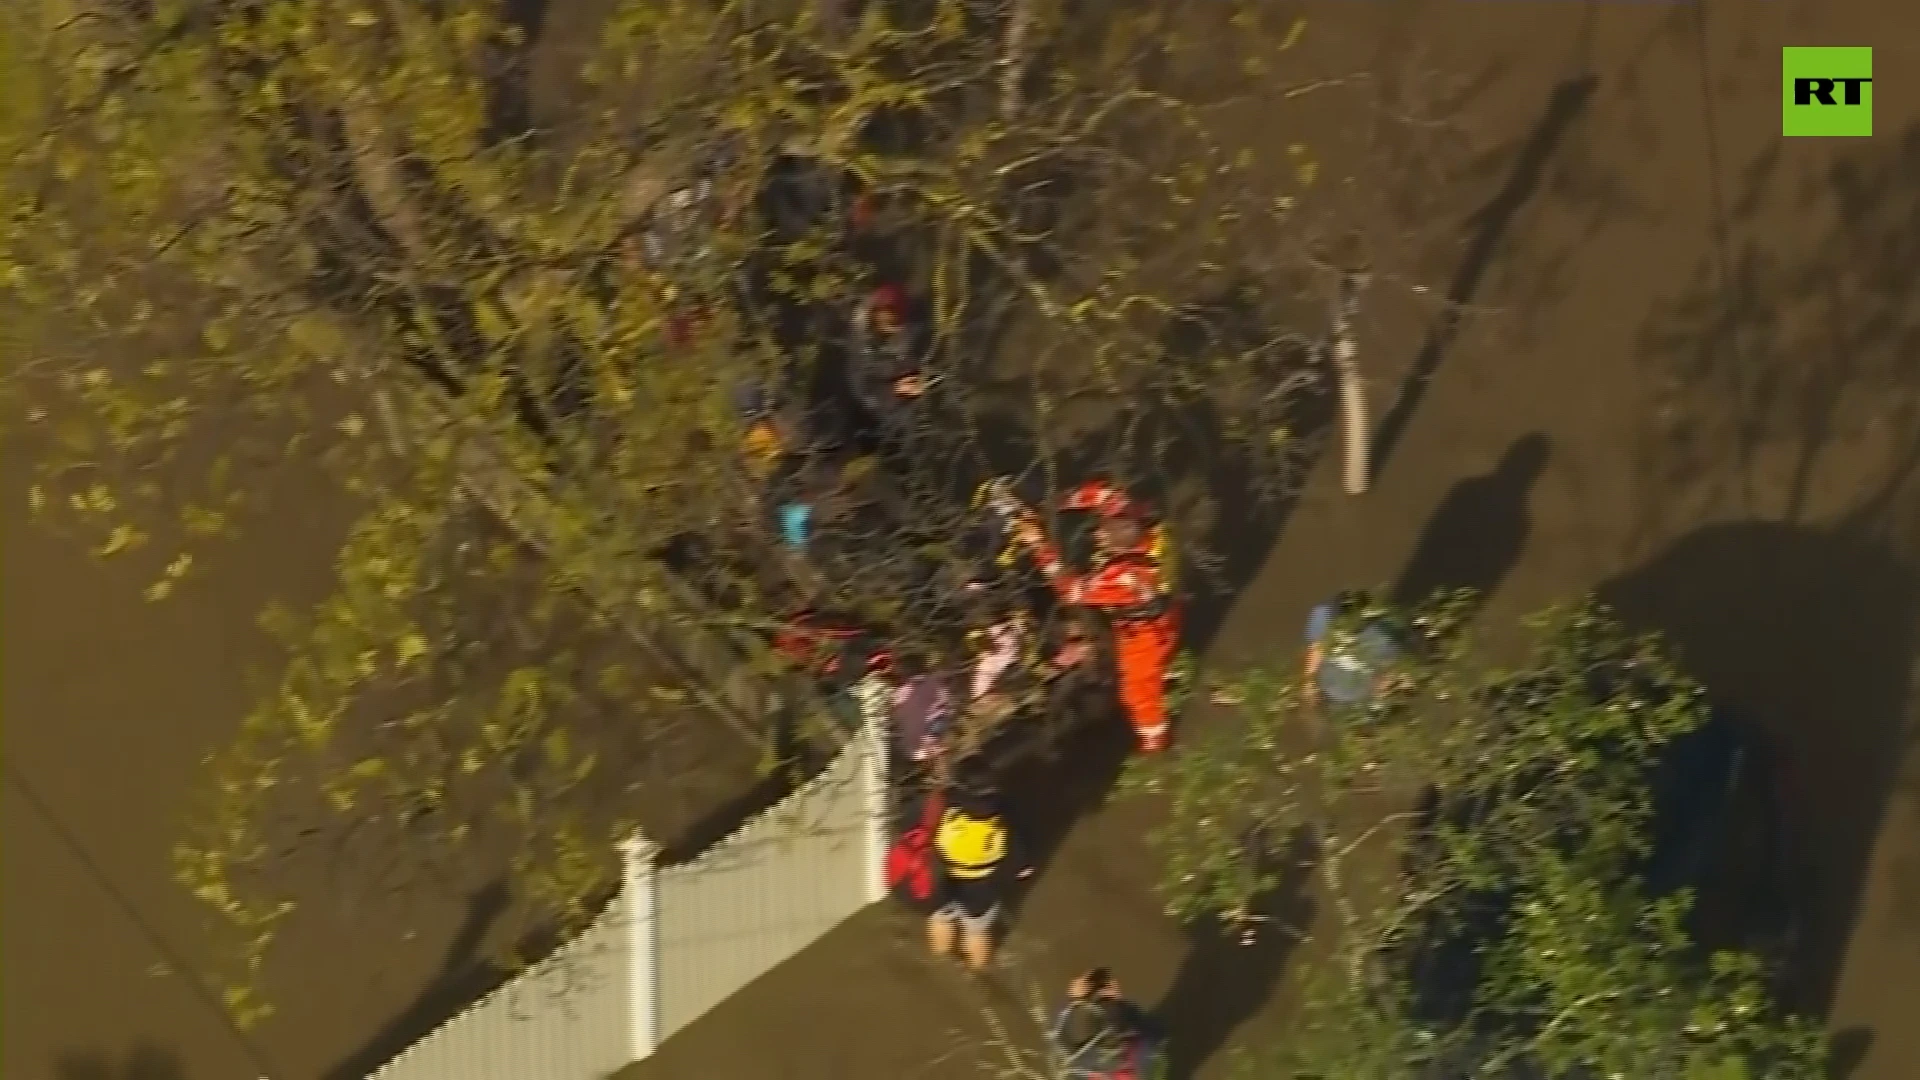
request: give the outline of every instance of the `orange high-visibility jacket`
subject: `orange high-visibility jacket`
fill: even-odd
[[[1056,545],[1044,539],[1034,550],[1036,563],[1065,603],[1108,610],[1118,622],[1136,622],[1159,618],[1167,613],[1169,605],[1161,574],[1146,551],[1138,549],[1109,557],[1097,569],[1085,574],[1067,572]]]
[[[1169,549],[1162,526],[1150,526],[1138,545],[1127,551],[1105,555],[1099,567],[1087,574],[1068,574],[1056,545],[1046,538],[1034,547],[1035,562],[1065,602],[1104,609],[1119,621],[1134,622],[1157,618],[1168,613],[1173,585],[1165,564]],[[1145,518],[1140,506],[1123,490],[1103,480],[1093,480],[1075,487],[1060,501],[1061,510],[1091,512],[1103,518]]]

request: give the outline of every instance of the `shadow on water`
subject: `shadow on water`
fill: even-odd
[[[1831,1036],[1828,1069],[1829,1080],[1851,1080],[1855,1072],[1865,1060],[1874,1042],[1874,1034],[1871,1029],[1857,1026],[1844,1029]]]
[[[462,921],[443,958],[440,970],[419,996],[354,1053],[324,1074],[326,1080],[361,1080],[466,1007],[504,983],[509,976],[489,961],[483,948],[497,923],[508,910],[511,898],[505,881],[495,881],[469,895]]]
[[[1920,606],[1920,578],[1877,542],[1773,522],[1745,522],[1707,527],[1679,541],[1646,565],[1599,588],[1599,596],[1634,630],[1663,632],[1682,667],[1704,685],[1714,704],[1705,725],[1667,746],[1650,781],[1655,800],[1650,857],[1640,873],[1654,896],[1690,887],[1698,898],[1689,931],[1704,948],[1751,950],[1770,966],[1782,1003],[1800,1015],[1826,1015],[1859,902],[1869,851],[1877,835],[1899,755]],[[1473,898],[1453,928],[1421,927],[1409,939],[1418,1014],[1451,1023],[1467,1013],[1479,975],[1479,943],[1502,932],[1512,898],[1495,892]],[[1867,1054],[1873,1033],[1855,1027],[1834,1040],[1830,1076],[1845,1078]],[[1432,789],[1423,799],[1415,835],[1429,830],[1456,810]]]
[[[1856,917],[1869,858],[1900,756],[1920,601],[1920,576],[1877,542],[1773,522],[1751,521],[1710,526],[1682,539],[1645,566],[1605,585],[1599,594],[1631,626],[1665,633],[1685,670],[1707,687],[1727,736],[1705,731],[1697,755],[1696,768],[1734,756],[1745,776],[1724,813],[1727,841],[1703,844],[1698,931],[1706,945],[1757,947],[1777,955],[1783,1001],[1799,1012],[1825,1016],[1833,998],[1840,964]]]
[[[187,1075],[177,1053],[146,1043],[136,1045],[120,1058],[98,1051],[75,1052],[63,1055],[54,1063],[53,1080],[187,1080]]]
[[[1029,859],[1037,871],[1035,878],[1014,889],[1007,902],[1009,920],[1017,916],[1031,887],[1046,870],[1075,823],[1105,805],[1133,749],[1133,733],[1115,704],[1108,700],[1087,700],[1081,706],[1088,711],[1076,727],[1057,741],[1025,748],[998,771],[1012,825],[1020,830]]]
[[[1190,544],[1209,565],[1202,570],[1191,557],[1182,569],[1190,583],[1183,632],[1186,646],[1198,654],[1206,653],[1237,596],[1261,569],[1297,503],[1305,479],[1322,455],[1333,420],[1332,397],[1321,388],[1282,405],[1287,414],[1260,418],[1264,424],[1291,431],[1297,444],[1309,448],[1307,459],[1289,464],[1284,488],[1272,489],[1271,463],[1246,443],[1219,437],[1230,427],[1215,401],[1205,395],[1177,401],[1140,418],[1133,468],[1148,492],[1170,502],[1184,485],[1204,494],[1204,524]],[[1172,365],[1198,365],[1215,349],[1238,351],[1256,347],[1265,326],[1295,324],[1294,329],[1317,334],[1321,325],[1296,304],[1279,311],[1268,310],[1269,300],[1238,289],[1193,306],[1169,330],[1162,344]],[[1291,355],[1283,363],[1302,362]]]
[[[1464,308],[1472,303],[1514,219],[1539,188],[1546,167],[1570,127],[1586,109],[1596,84],[1592,76],[1564,81],[1555,88],[1541,118],[1522,147],[1505,184],[1475,217],[1471,242],[1447,292],[1447,308],[1425,342],[1387,412],[1381,417],[1374,434],[1370,461],[1377,477],[1394,453],[1431,382],[1459,334]]]
[[[1525,550],[1533,526],[1527,498],[1550,460],[1550,441],[1541,433],[1532,433],[1515,440],[1492,471],[1459,482],[1445,495],[1430,519],[1391,594],[1395,604],[1414,605],[1440,590],[1474,589],[1482,601],[1506,578]]]
[[[1318,853],[1315,844],[1303,834],[1291,839],[1279,857],[1286,868],[1278,891],[1253,906],[1254,913],[1263,920],[1251,940],[1211,918],[1189,927],[1187,953],[1152,1016],[1170,1033],[1166,1080],[1190,1080],[1225,1044],[1235,1030],[1258,1011],[1274,991],[1295,947],[1304,939],[1317,911],[1310,895]]]
[[[1716,706],[1700,726],[1669,744],[1650,783],[1655,800],[1651,855],[1644,871],[1649,891],[1662,896],[1684,887],[1708,888],[1716,910],[1700,909],[1707,943],[1763,947],[1790,927],[1791,906],[1782,889],[1784,834],[1778,795],[1766,781],[1781,767],[1770,744],[1738,714]],[[1718,899],[1741,896],[1750,909],[1743,911],[1719,911]]]
[[[1857,505],[1851,517],[1865,527],[1885,525],[1902,510],[1920,463],[1920,309],[1911,302],[1920,282],[1920,123],[1864,146],[1806,161],[1770,148],[1741,169],[1727,196],[1729,220],[1718,250],[1696,268],[1690,285],[1654,309],[1638,332],[1643,384],[1653,388],[1638,469],[1646,489],[1708,494],[1753,515],[1760,504],[1793,521],[1821,514],[1838,491]],[[1648,499],[1641,509],[1640,534],[1662,536],[1683,500]],[[1876,429],[1891,433],[1895,445],[1885,462],[1860,458],[1861,435]],[[1832,221],[1816,238],[1786,241],[1776,221]]]
[[[1219,434],[1228,428],[1215,402],[1203,393],[1120,410],[1107,423],[1052,451],[1053,460],[1064,478],[1108,475],[1128,485],[1178,525],[1184,542],[1184,645],[1204,655],[1239,593],[1264,564],[1298,500],[1298,482],[1276,492],[1262,488],[1267,462]],[[1551,453],[1546,437],[1535,434],[1517,441],[1492,473],[1465,482],[1444,500],[1401,581],[1402,590],[1451,586],[1490,590],[1511,568],[1525,546],[1530,523],[1524,500]],[[1583,108],[1592,90],[1591,79],[1561,84],[1502,190],[1480,215],[1480,231],[1452,291],[1455,304],[1468,303],[1514,214],[1530,195],[1557,140]],[[1254,348],[1278,313],[1265,310],[1264,300],[1242,287],[1188,305],[1161,340],[1169,365],[1195,364],[1215,350]],[[1017,416],[998,409],[975,417],[986,457],[1003,468],[1040,459],[1043,437]],[[1457,327],[1457,314],[1429,342],[1416,371],[1381,428],[1375,467],[1410,418]],[[1283,423],[1300,445],[1317,448],[1294,466],[1302,477],[1316,465],[1333,418],[1330,395],[1309,394],[1292,403]],[[1082,762],[1066,772],[1070,784],[1090,784],[1104,794],[1123,763],[1123,753],[1109,769]],[[1074,810],[1042,815],[1063,835],[1074,819],[1101,802],[1098,798],[1062,800]],[[1195,515],[1177,502],[1197,490],[1206,507]]]
[[[518,41],[501,41],[492,45],[487,82],[487,137],[489,142],[498,143],[523,135],[534,128],[532,92],[529,73],[529,62],[544,33],[551,0],[507,0],[501,6],[500,14],[503,25],[518,35]]]
[[[507,882],[499,879],[473,892],[467,899],[465,914],[444,956],[438,973],[412,1002],[355,1051],[323,1074],[324,1080],[360,1080],[511,979],[515,972],[498,965],[488,945],[513,905]],[[799,781],[815,773],[820,762],[808,758],[790,770],[776,770],[734,798],[713,807],[675,835],[664,838],[657,860],[663,866],[685,861],[731,834],[738,827],[791,793]],[[513,950],[521,957],[532,959],[551,955],[564,939],[553,927],[545,927],[519,936]],[[593,903],[596,911],[611,899],[611,891]]]
[[[1086,445],[1070,448],[1062,461],[1120,459],[1145,488],[1171,493],[1187,482],[1203,489],[1213,509],[1206,530],[1193,541],[1209,559],[1204,587],[1191,588],[1185,639],[1196,652],[1205,652],[1238,593],[1264,563],[1296,503],[1299,484],[1276,495],[1261,490],[1260,460],[1219,438],[1224,418],[1203,396],[1138,415],[1127,414]],[[1371,459],[1378,474],[1397,446],[1459,330],[1462,308],[1471,303],[1517,214],[1535,192],[1560,141],[1586,108],[1596,84],[1591,77],[1559,83],[1510,171],[1506,183],[1476,217],[1472,242],[1447,295],[1451,308],[1431,334],[1375,433]],[[1411,588],[1426,584],[1489,588],[1505,573],[1498,551],[1475,552],[1475,528],[1464,514],[1489,506],[1464,506],[1452,496],[1430,528],[1402,584]],[[1190,306],[1162,342],[1170,363],[1192,362],[1216,348],[1248,347],[1263,324],[1274,321],[1256,298],[1238,289]],[[1516,442],[1501,469],[1487,479],[1492,486],[1458,490],[1459,499],[1492,502],[1508,488],[1529,486],[1544,465],[1549,446],[1541,435]],[[1321,448],[1334,416],[1326,395],[1309,395],[1294,404],[1294,414],[1283,419],[1301,445]],[[1513,534],[1514,558],[1525,541],[1525,509],[1510,497],[1511,510],[1498,522]],[[1310,472],[1323,451],[1317,448],[1297,469]]]

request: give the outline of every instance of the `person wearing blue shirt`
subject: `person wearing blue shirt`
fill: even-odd
[[[780,507],[780,529],[783,542],[792,550],[798,553],[805,553],[811,536],[812,506],[804,502],[790,502]]]
[[[1349,589],[1311,610],[1306,627],[1305,679],[1321,702],[1340,708],[1370,706],[1384,688],[1394,666],[1404,655],[1404,649],[1384,611],[1380,611],[1367,593]]]

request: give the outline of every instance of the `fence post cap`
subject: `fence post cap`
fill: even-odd
[[[626,857],[650,860],[658,854],[660,847],[637,830],[618,842],[617,847]]]

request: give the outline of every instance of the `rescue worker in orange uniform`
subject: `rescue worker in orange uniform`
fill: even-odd
[[[1098,480],[1076,488],[1059,504],[1062,510],[1095,513],[1098,548],[1095,566],[1085,575],[1068,571],[1058,550],[1031,515],[1022,515],[1012,529],[1014,539],[1032,552],[1037,566],[1065,603],[1103,610],[1113,622],[1120,700],[1135,732],[1141,752],[1152,753],[1166,749],[1171,734],[1166,702],[1166,682],[1178,648],[1179,614],[1173,597],[1164,535],[1146,521],[1143,511],[1124,491]]]

